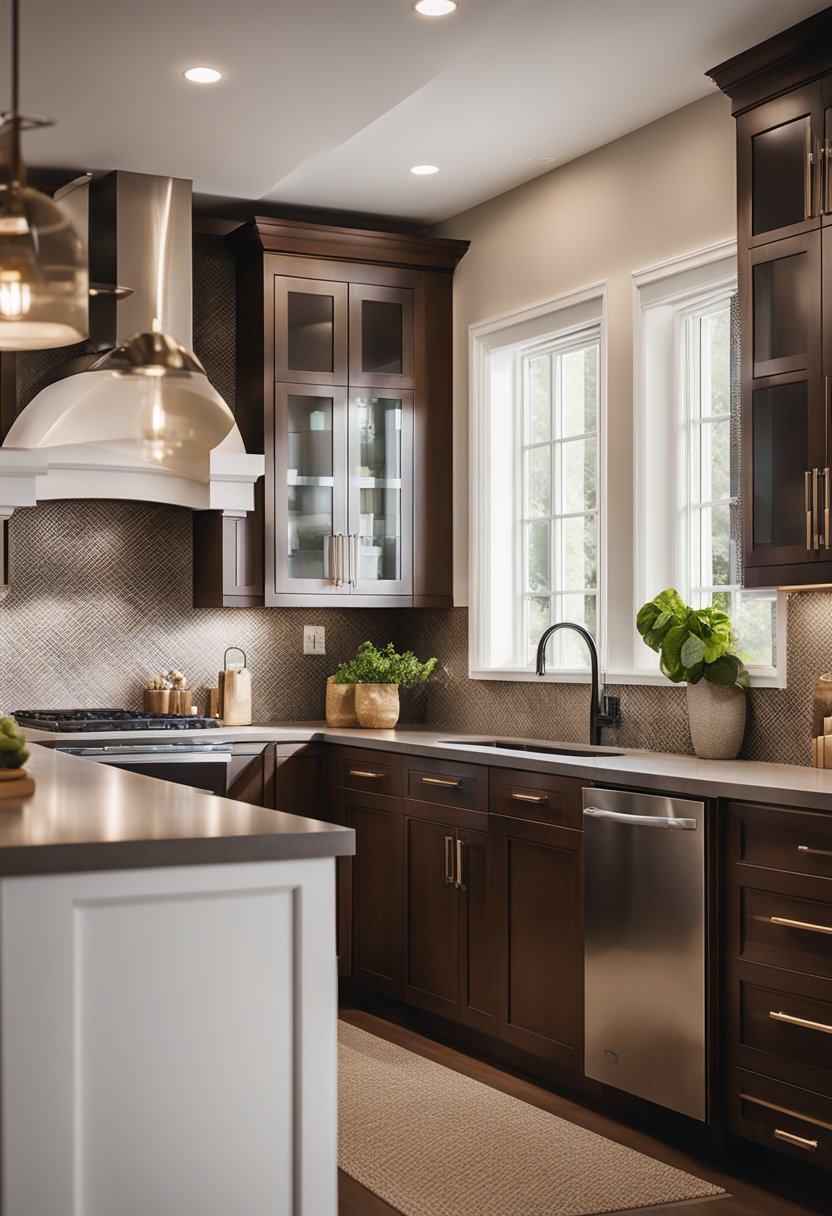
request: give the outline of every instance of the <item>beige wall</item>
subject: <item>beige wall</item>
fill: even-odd
[[[608,284],[608,442],[609,462],[608,549],[610,582],[632,586],[632,538],[633,272],[735,236],[735,134],[728,99],[717,93],[441,224],[436,235],[465,238],[473,242],[455,278],[455,601],[467,604],[468,504],[468,325],[602,281]],[[630,621],[612,621],[609,628],[630,631]]]

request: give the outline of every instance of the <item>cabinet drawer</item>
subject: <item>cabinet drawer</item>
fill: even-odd
[[[582,825],[582,782],[549,774],[519,770],[491,768],[490,773],[490,810],[497,814],[580,829]]]
[[[832,1167],[832,1101],[823,1095],[793,1086],[741,1069],[732,1069],[729,1076],[727,1126],[730,1131],[821,1166]]]
[[[342,749],[340,755],[340,784],[343,788],[399,797],[401,793],[401,756],[384,751],[349,749]]]
[[[729,861],[739,866],[755,866],[832,880],[832,813],[801,811],[755,804],[728,803],[729,840]]]
[[[487,811],[487,771],[485,767],[449,761],[428,759],[423,762],[410,762],[407,769],[406,785],[407,797],[419,801],[480,811]]]
[[[740,980],[739,1003],[739,1048],[737,1063],[755,1063],[768,1073],[807,1088],[814,1087],[826,1093],[832,1093],[832,1001]],[[789,975],[778,973],[789,985]]]
[[[739,943],[739,958],[745,962],[758,963],[832,980],[832,904],[749,888],[732,888],[732,900],[739,923],[739,934],[732,933],[732,940]]]

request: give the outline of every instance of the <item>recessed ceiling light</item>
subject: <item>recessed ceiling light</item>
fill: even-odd
[[[437,166],[429,164],[415,165],[410,170],[410,172],[415,175],[431,175],[436,173],[439,171]]]
[[[218,70],[213,68],[196,66],[188,69],[184,72],[184,77],[188,80],[195,83],[206,84],[214,83],[218,81],[222,78],[222,73]]]
[[[434,17],[447,15],[456,10],[459,6],[456,0],[418,0],[412,5],[416,12],[422,15]]]
[[[542,156],[533,158],[533,163],[556,163],[557,159],[556,157],[548,156]]]

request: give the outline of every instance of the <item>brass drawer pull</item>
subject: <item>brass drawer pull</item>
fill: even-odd
[[[369,779],[381,779],[386,775],[382,772],[378,772],[366,770],[349,770],[348,776]]]
[[[771,916],[769,919],[770,923],[786,927],[804,930],[817,933],[832,935],[832,926],[821,925],[804,922],[785,917]]]
[[[812,1152],[816,1151],[818,1147],[818,1141],[804,1138],[788,1132],[782,1129],[776,1128],[773,1133],[775,1137],[790,1144]]]
[[[512,791],[510,796],[512,800],[537,804],[548,802],[548,794],[530,794]]]
[[[463,878],[463,841],[457,838],[456,845],[456,888],[464,892],[466,889]]]
[[[832,858],[832,850],[830,850],[803,845],[798,845],[797,850],[802,853],[810,855],[828,857]]]
[[[740,1097],[741,1101],[749,1102],[772,1111],[827,1130],[832,1132],[832,1124],[827,1123],[766,1100],[757,1097],[740,1090]]]
[[[806,1019],[780,1011],[769,1011],[769,1017],[774,1020],[828,1034],[832,1034],[832,1025],[825,1024]]]
[[[453,869],[453,854],[452,850],[453,844],[453,837],[449,836],[444,836],[444,843],[445,873],[444,876],[446,885],[454,885],[455,881]]]
[[[421,778],[422,783],[436,786],[459,789],[462,787],[462,781],[458,779],[454,780],[435,777],[423,776]]]

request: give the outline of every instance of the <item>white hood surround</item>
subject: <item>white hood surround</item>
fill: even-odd
[[[93,282],[126,287],[130,293],[119,299],[113,292],[90,293],[90,355],[62,366],[21,412],[0,448],[0,519],[7,519],[15,508],[32,506],[47,499],[102,498],[148,501],[241,514],[254,508],[254,484],[264,471],[264,456],[247,454],[231,411],[200,370],[156,377],[116,375],[94,367],[115,349],[117,355],[135,334],[161,329],[189,352],[192,340],[191,182],[116,171],[95,182],[81,178],[61,198],[82,234],[89,228],[90,277]],[[178,441],[153,445],[153,426],[161,416]]]

